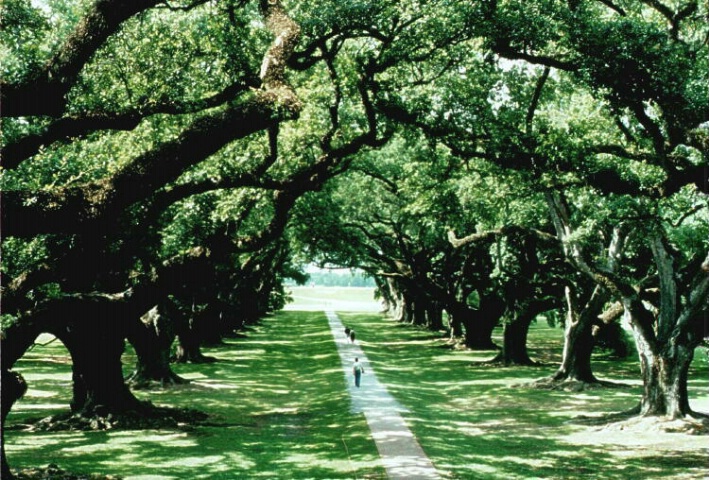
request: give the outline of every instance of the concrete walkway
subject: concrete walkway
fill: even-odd
[[[334,312],[326,312],[330,327],[338,349],[352,402],[352,412],[357,413],[364,413],[384,466],[390,479],[394,480],[435,479],[441,478],[401,416],[401,412],[407,411],[388,392],[385,386],[379,382],[364,353],[357,343],[352,344],[345,335],[344,326]],[[355,387],[352,372],[352,365],[356,356],[365,369],[360,388]]]

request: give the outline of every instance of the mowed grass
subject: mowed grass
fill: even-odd
[[[11,467],[42,467],[52,463],[69,472],[110,474],[130,479],[211,479],[386,478],[363,415],[349,414],[349,402],[336,348],[323,313],[285,312],[265,319],[248,333],[245,339],[227,340],[223,347],[203,350],[219,359],[218,363],[198,365],[174,365],[175,372],[191,380],[190,384],[153,392],[135,392],[141,398],[150,400],[157,405],[197,409],[210,415],[208,425],[186,430],[141,430],[125,431],[38,433],[11,430],[6,432],[6,448]],[[71,385],[70,363],[65,349],[57,342],[31,351],[15,368],[27,378],[30,389],[9,415],[8,426],[22,424],[25,420],[68,411]],[[124,357],[126,373],[132,368],[133,357],[128,354]]]
[[[343,323],[356,329],[360,343],[378,377],[410,412],[404,415],[423,448],[439,470],[449,478],[468,479],[571,479],[578,478],[611,479],[706,479],[709,474],[709,437],[663,432],[648,422],[649,431],[642,431],[644,423],[624,431],[615,426],[587,426],[575,421],[581,415],[593,417],[627,410],[638,403],[641,393],[637,357],[618,362],[599,355],[594,360],[595,371],[600,378],[628,384],[626,388],[588,390],[581,392],[553,391],[519,387],[535,379],[551,375],[558,367],[562,350],[562,330],[538,323],[530,330],[529,346],[532,357],[545,363],[537,367],[495,367],[485,364],[496,352],[452,351],[439,335],[369,314],[340,313]],[[705,349],[699,348],[693,364],[690,385],[690,402],[695,409],[709,414],[709,379]]]
[[[580,415],[594,416],[626,410],[639,401],[641,388],[636,357],[620,362],[599,356],[593,360],[598,377],[631,385],[627,388],[566,392],[514,387],[550,374],[559,366],[563,331],[535,323],[530,333],[529,344],[531,356],[546,363],[542,366],[501,368],[482,365],[495,353],[450,350],[439,334],[396,323],[378,314],[369,289],[346,290],[341,297],[332,289],[309,288],[291,308],[334,308],[368,304],[367,313],[339,310],[343,323],[357,330],[359,342],[380,379],[409,411],[403,415],[443,478],[457,479],[705,479],[709,470],[709,438],[702,436],[579,425],[574,419]],[[225,346],[204,351],[220,360],[209,365],[174,365],[175,371],[192,382],[186,386],[136,394],[159,405],[194,408],[210,414],[209,424],[186,430],[149,430],[90,432],[32,433],[15,430],[6,431],[8,456],[12,467],[44,466],[53,462],[66,471],[109,474],[132,479],[337,479],[386,478],[363,415],[349,413],[349,402],[336,348],[322,312],[293,310],[268,317],[238,340],[227,339]],[[22,424],[24,420],[68,411],[71,385],[70,363],[64,348],[57,342],[33,350],[16,366],[29,382],[30,390],[9,415],[8,426]],[[691,370],[690,401],[695,409],[709,413],[709,380],[705,351],[700,350]],[[125,355],[125,373],[134,366],[130,352]]]

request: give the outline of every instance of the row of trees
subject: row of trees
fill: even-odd
[[[395,318],[439,328],[448,326],[472,348],[491,348],[491,329],[505,321],[501,361],[527,363],[526,335],[530,322],[541,312],[566,317],[564,360],[552,382],[597,382],[590,363],[595,331],[623,316],[634,329],[645,389],[636,413],[674,417],[691,416],[686,377],[696,347],[709,332],[709,212],[707,182],[709,159],[709,32],[706,5],[695,0],[595,0],[377,1],[111,0],[30,2],[10,0],[3,3],[2,156],[2,315],[3,421],[22,390],[21,378],[9,372],[42,332],[54,333],[68,348],[73,365],[73,411],[82,416],[151,411],[136,399],[121,373],[120,357],[127,339],[139,355],[132,383],[182,381],[170,369],[169,350],[177,338],[179,361],[206,361],[199,348],[284,305],[283,279],[305,280],[297,265],[313,260],[367,271]]]
[[[455,334],[464,330],[469,347],[489,347],[491,330],[505,315],[505,338],[500,358],[507,362],[530,362],[524,345],[530,321],[547,310],[563,311],[567,318],[564,360],[552,381],[597,382],[590,363],[594,332],[623,315],[633,328],[640,356],[645,393],[636,413],[680,417],[691,414],[686,391],[687,372],[696,346],[708,335],[709,261],[707,254],[707,147],[706,30],[690,27],[701,10],[697,4],[676,5],[676,10],[656,2],[617,4],[605,2],[491,2],[481,12],[485,47],[455,63],[455,68],[420,70],[430,76],[424,89],[399,82],[403,75],[390,79],[399,95],[386,98],[384,114],[402,123],[401,135],[337,180],[330,193],[323,193],[324,210],[342,209],[337,216],[338,233],[332,238],[321,232],[322,249],[341,261],[362,266],[378,278],[380,291],[397,318],[440,328],[443,309],[451,316]],[[368,191],[372,197],[353,199],[355,191]]]

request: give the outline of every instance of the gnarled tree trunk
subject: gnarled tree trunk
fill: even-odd
[[[140,409],[142,404],[130,391],[123,378],[121,358],[125,348],[126,324],[129,320],[113,314],[103,308],[91,311],[77,312],[77,318],[71,322],[71,327],[51,332],[64,343],[72,358],[73,398],[71,404],[71,410],[84,416],[98,415],[104,416],[110,413],[118,413]]]
[[[675,334],[673,340],[661,343],[657,342],[652,326],[654,321],[652,314],[642,305],[641,301],[637,299],[625,299],[626,314],[630,317],[639,357],[643,384],[643,391],[638,413],[645,416],[663,416],[671,419],[682,418],[693,414],[689,404],[688,389],[688,374],[696,346],[701,338],[701,331]],[[694,324],[699,326],[700,322]],[[709,283],[706,279],[704,283]]]
[[[603,305],[608,297],[607,293],[603,291],[601,287],[596,287],[584,309],[579,313],[570,291],[567,287],[567,313],[564,336],[564,344],[562,361],[557,371],[551,378],[555,381],[577,381],[587,383],[597,383],[598,380],[592,372],[591,357],[594,345],[593,328],[593,323],[601,312]]]
[[[128,340],[136,351],[137,359],[135,371],[125,380],[136,389],[146,387],[155,381],[161,385],[180,384],[188,382],[173,372],[170,366],[170,349],[176,336],[171,321],[159,312],[156,306],[147,313],[141,317],[141,322],[128,332]]]

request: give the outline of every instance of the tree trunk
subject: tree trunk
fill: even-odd
[[[653,328],[654,320],[651,313],[644,307],[639,299],[625,299],[626,314],[630,316],[631,322],[640,360],[641,373],[643,381],[643,393],[640,405],[640,414],[647,416],[664,416],[671,419],[682,418],[692,413],[689,403],[687,386],[689,369],[694,353],[694,348],[687,334],[676,336],[673,341],[663,342],[663,347],[659,349]]]
[[[527,346],[528,333],[531,322],[535,316],[529,309],[525,309],[511,321],[505,323],[503,335],[503,344],[501,350],[493,362],[500,362],[506,365],[521,365],[525,366],[534,365],[534,363],[529,356]]]
[[[463,324],[462,320],[459,315],[454,315],[450,306],[447,310],[448,316],[448,322],[450,333],[450,339],[453,340],[459,338],[463,336]]]
[[[640,407],[640,415],[660,415],[673,419],[682,418],[692,413],[689,405],[687,388],[688,372],[693,356],[693,349],[680,347],[655,355],[649,350],[643,349],[639,352],[643,382],[643,394]]]
[[[161,386],[173,384],[183,384],[187,381],[173,372],[170,366],[170,350],[176,335],[171,321],[159,313],[156,306],[142,317],[140,324],[129,332],[128,339],[136,351],[137,359],[135,371],[125,380],[135,388],[143,388],[148,386],[153,382],[158,382]]]
[[[443,329],[443,312],[439,304],[435,302],[431,302],[427,310],[428,328],[433,331],[438,331]]]
[[[596,287],[583,311],[578,314],[576,304],[569,289],[566,290],[567,304],[567,316],[565,325],[564,344],[562,362],[558,370],[551,378],[556,381],[578,381],[586,383],[598,383],[598,380],[593,373],[591,363],[591,356],[594,346],[593,323],[600,313],[603,305],[608,296],[600,287]]]
[[[469,339],[466,333],[466,345],[470,348],[478,350],[486,350],[497,349],[498,347],[493,341],[491,337],[495,328],[500,322],[500,320],[506,309],[506,305],[503,300],[495,296],[481,296],[479,308],[475,315],[475,335]]]
[[[402,294],[402,302],[400,314],[397,319],[399,321],[405,323],[413,323],[413,314],[414,310],[413,303],[410,298],[408,294]]]
[[[206,356],[201,352],[201,342],[198,336],[190,332],[181,333],[178,336],[178,342],[174,359],[175,362],[180,363],[211,363],[216,361],[217,358]]]
[[[465,343],[466,347],[476,350],[490,350],[498,348],[491,339],[492,333],[499,320],[499,316],[481,314],[481,310],[474,310],[464,303],[460,302],[449,307],[451,316],[454,323],[458,323],[464,326]]]
[[[422,326],[426,326],[426,321],[427,301],[420,298],[413,301],[413,316],[412,320],[414,325]]]
[[[71,330],[55,333],[64,344],[72,357],[73,381],[73,399],[71,403],[71,410],[84,416],[100,415],[104,416],[110,413],[117,413],[140,409],[141,404],[128,388],[123,377],[121,358],[125,347],[124,335],[118,325],[121,319],[91,318],[85,320]]]

